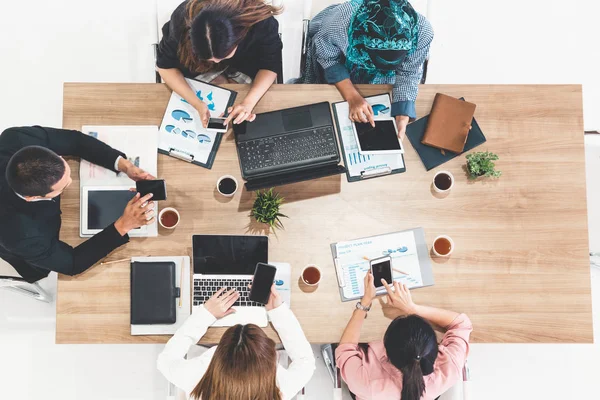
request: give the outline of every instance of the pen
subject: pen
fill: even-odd
[[[116,260],[105,262],[101,262],[100,265],[108,265],[116,263],[123,262],[131,259],[129,258],[125,258],[123,259]]]

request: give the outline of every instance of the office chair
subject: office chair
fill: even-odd
[[[587,180],[588,214],[592,216],[589,219],[590,245],[590,266],[600,268],[600,239],[600,224],[594,222],[598,219],[594,217],[600,213],[600,209],[591,209],[594,207],[600,207],[598,200],[600,197],[600,186],[591,171],[597,171],[600,165],[599,158],[595,157],[600,155],[600,130],[596,131],[585,131],[586,160],[586,168],[588,171]]]
[[[3,272],[0,275],[0,289],[4,288],[4,289],[18,293],[42,302],[51,303],[54,298],[37,283],[27,283],[22,277],[18,276],[17,272],[8,264],[4,264],[2,269],[4,269],[4,265],[9,268],[9,272]],[[5,273],[11,274],[6,276]]]

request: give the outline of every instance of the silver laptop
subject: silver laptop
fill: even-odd
[[[201,305],[222,287],[235,288],[240,293],[240,297],[233,306],[236,312],[216,321],[212,326],[225,327],[241,324],[252,323],[265,328],[268,324],[266,311],[263,305],[248,300],[249,292],[248,286],[251,282],[257,262],[268,263],[268,238],[264,236],[235,236],[213,235],[193,235],[193,264],[194,268],[193,285],[193,310]]]

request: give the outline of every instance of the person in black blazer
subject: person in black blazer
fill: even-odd
[[[71,183],[71,170],[62,156],[75,156],[116,172],[125,172],[132,180],[155,179],[150,175],[132,164],[123,153],[94,138],[77,131],[49,128],[35,126],[10,128],[0,134],[0,257],[13,266],[26,281],[32,283],[44,278],[52,271],[68,275],[76,275],[85,271],[116,248],[128,242],[129,238],[127,233],[131,230],[153,222],[154,218],[153,203],[149,201],[151,194],[140,198],[139,192],[130,202],[120,218],[101,232],[74,248],[58,239],[61,225],[60,195]]]

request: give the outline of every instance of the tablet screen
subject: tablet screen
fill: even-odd
[[[360,144],[360,149],[364,151],[401,150],[401,148],[395,127],[391,120],[381,120],[375,121],[375,125],[374,129],[369,123],[355,123],[357,134]]]
[[[108,190],[96,191],[90,190],[88,193],[88,215],[87,219],[88,229],[96,229],[101,230],[113,223],[121,216],[128,202],[134,197],[136,193],[128,190]]]

